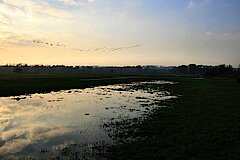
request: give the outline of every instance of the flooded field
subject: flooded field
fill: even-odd
[[[153,82],[143,82],[128,84],[101,86],[92,88],[68,90],[57,92],[53,92],[45,94],[36,94],[25,96],[0,98],[0,159],[23,158],[35,158],[39,159],[60,158],[65,158],[73,155],[77,157],[84,157],[87,159],[96,159],[96,151],[93,149],[97,146],[105,146],[114,144],[116,141],[113,137],[111,131],[111,125],[106,125],[110,122],[117,122],[132,119],[140,121],[147,117],[152,111],[158,107],[167,107],[165,106],[159,106],[156,102],[176,97],[168,92],[157,88],[163,85],[170,85],[174,83],[166,81],[155,81]]]

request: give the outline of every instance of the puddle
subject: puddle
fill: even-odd
[[[198,80],[205,80],[205,78],[199,78],[201,77],[197,78],[193,78],[193,79]]]
[[[162,81],[157,80],[159,81],[151,81],[139,82],[142,84],[176,84],[176,82],[164,81],[160,80]]]
[[[53,92],[46,94],[33,94],[28,96],[10,97],[0,98],[0,159],[22,158],[25,159],[46,159],[62,157],[68,157],[70,154],[79,157],[85,157],[85,159],[99,159],[93,154],[96,145],[104,146],[113,144],[114,142],[108,131],[102,128],[105,123],[115,120],[119,120],[136,119],[140,120],[147,116],[147,114],[157,107],[156,101],[164,100],[174,98],[169,92],[153,90],[146,86],[150,84],[162,85],[167,84],[174,84],[173,82],[161,81],[154,81],[152,82],[144,82],[128,84],[102,86],[92,88],[68,90],[66,91]],[[139,86],[145,86],[141,90]]]

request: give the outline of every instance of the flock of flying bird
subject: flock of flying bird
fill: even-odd
[[[70,49],[74,51],[85,52],[112,52],[117,51],[126,50],[139,47],[142,45],[137,44],[139,45],[133,45],[125,47],[111,48],[106,47],[98,48],[83,49],[77,48],[70,48],[65,45],[66,44],[59,43],[59,42],[55,44],[55,43],[44,42],[39,40],[33,40],[33,42],[39,44],[43,44],[54,47],[62,47]]]

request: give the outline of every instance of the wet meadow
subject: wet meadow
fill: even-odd
[[[7,159],[101,159],[200,159],[238,159],[239,155],[240,109],[240,84],[234,79],[226,79],[218,78],[210,79],[191,77],[142,75],[136,76],[106,75],[88,75],[82,76],[60,75],[1,75],[0,82],[0,126],[1,130],[0,139],[0,159]]]

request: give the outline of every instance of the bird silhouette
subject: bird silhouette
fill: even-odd
[[[67,48],[74,51],[85,52],[114,52],[119,51],[126,50],[139,47],[141,46],[140,44],[125,46],[126,47],[121,46],[123,47],[110,48],[105,46],[104,47],[90,48],[86,49],[76,48],[71,47],[71,48],[62,43],[58,42],[56,44],[47,42],[44,42],[40,40],[33,40],[33,43],[41,44],[44,43],[44,44],[49,46],[54,47],[54,46]]]

